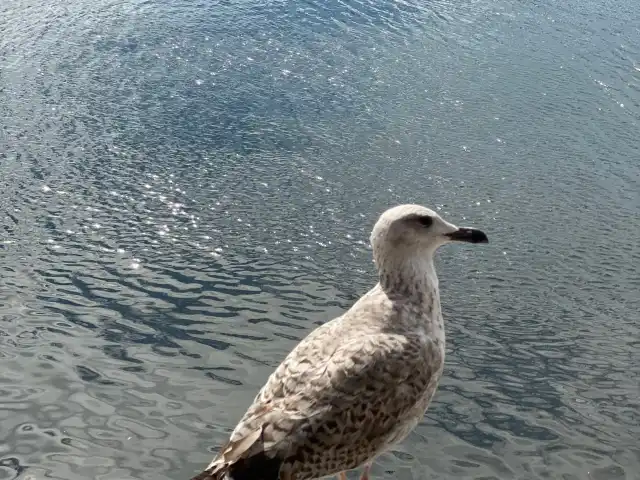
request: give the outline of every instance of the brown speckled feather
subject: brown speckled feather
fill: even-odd
[[[232,434],[231,443],[245,439],[261,428],[261,434],[252,445],[243,447],[246,458],[257,452],[282,459],[281,471],[294,480],[316,478],[358,466],[374,457],[386,447],[402,439],[422,416],[435,389],[442,370],[444,352],[430,337],[412,329],[416,325],[415,306],[390,301],[378,287],[364,297],[345,315],[316,329],[293,350],[270,377]],[[228,464],[222,454],[211,464],[216,468]],[[365,314],[376,321],[369,322],[361,316]]]

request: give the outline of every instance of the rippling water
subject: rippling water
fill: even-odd
[[[439,268],[448,339],[446,375],[425,419],[403,444],[374,464],[375,478],[426,479],[640,479],[640,141],[640,15],[634,1],[542,3],[477,0],[421,2],[362,1],[224,2],[80,0],[10,0],[0,3],[0,431],[0,478],[109,479],[181,479],[205,465],[283,356],[315,326],[340,313],[373,284],[374,274],[367,243],[369,229],[379,212],[396,203],[417,202],[436,207],[452,221],[483,227],[493,242],[484,249],[454,246],[441,250]]]

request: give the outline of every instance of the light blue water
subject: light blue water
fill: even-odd
[[[411,2],[253,2],[11,0],[0,3],[0,479],[185,479],[207,464],[279,360],[312,328],[343,311],[376,281],[366,239],[378,213],[395,203],[418,202],[437,208],[451,221],[479,226],[493,242],[485,248],[454,246],[442,250],[438,263],[448,339],[447,365],[441,386],[423,422],[403,444],[374,464],[374,478],[628,480],[640,478],[640,128],[640,13],[633,2]]]

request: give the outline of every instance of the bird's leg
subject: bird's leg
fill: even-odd
[[[365,464],[363,470],[360,480],[369,480],[369,473],[371,466],[371,464]]]
[[[337,476],[338,478],[338,480],[347,480],[347,476],[345,471],[341,471],[343,472],[339,472]]]

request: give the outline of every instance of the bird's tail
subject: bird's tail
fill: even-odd
[[[280,472],[284,459],[275,452],[266,453],[264,448],[263,425],[261,425],[230,442],[222,448],[218,456],[204,471],[192,478],[192,480],[279,480]]]
[[[206,470],[191,478],[193,479],[190,480],[223,480],[226,473],[224,473],[220,476],[216,473],[214,473],[209,470]]]
[[[280,476],[280,471],[283,461],[280,457],[269,457],[264,452],[260,452],[249,457],[240,459],[233,463],[220,467],[218,464],[202,472],[190,480],[279,480]]]

